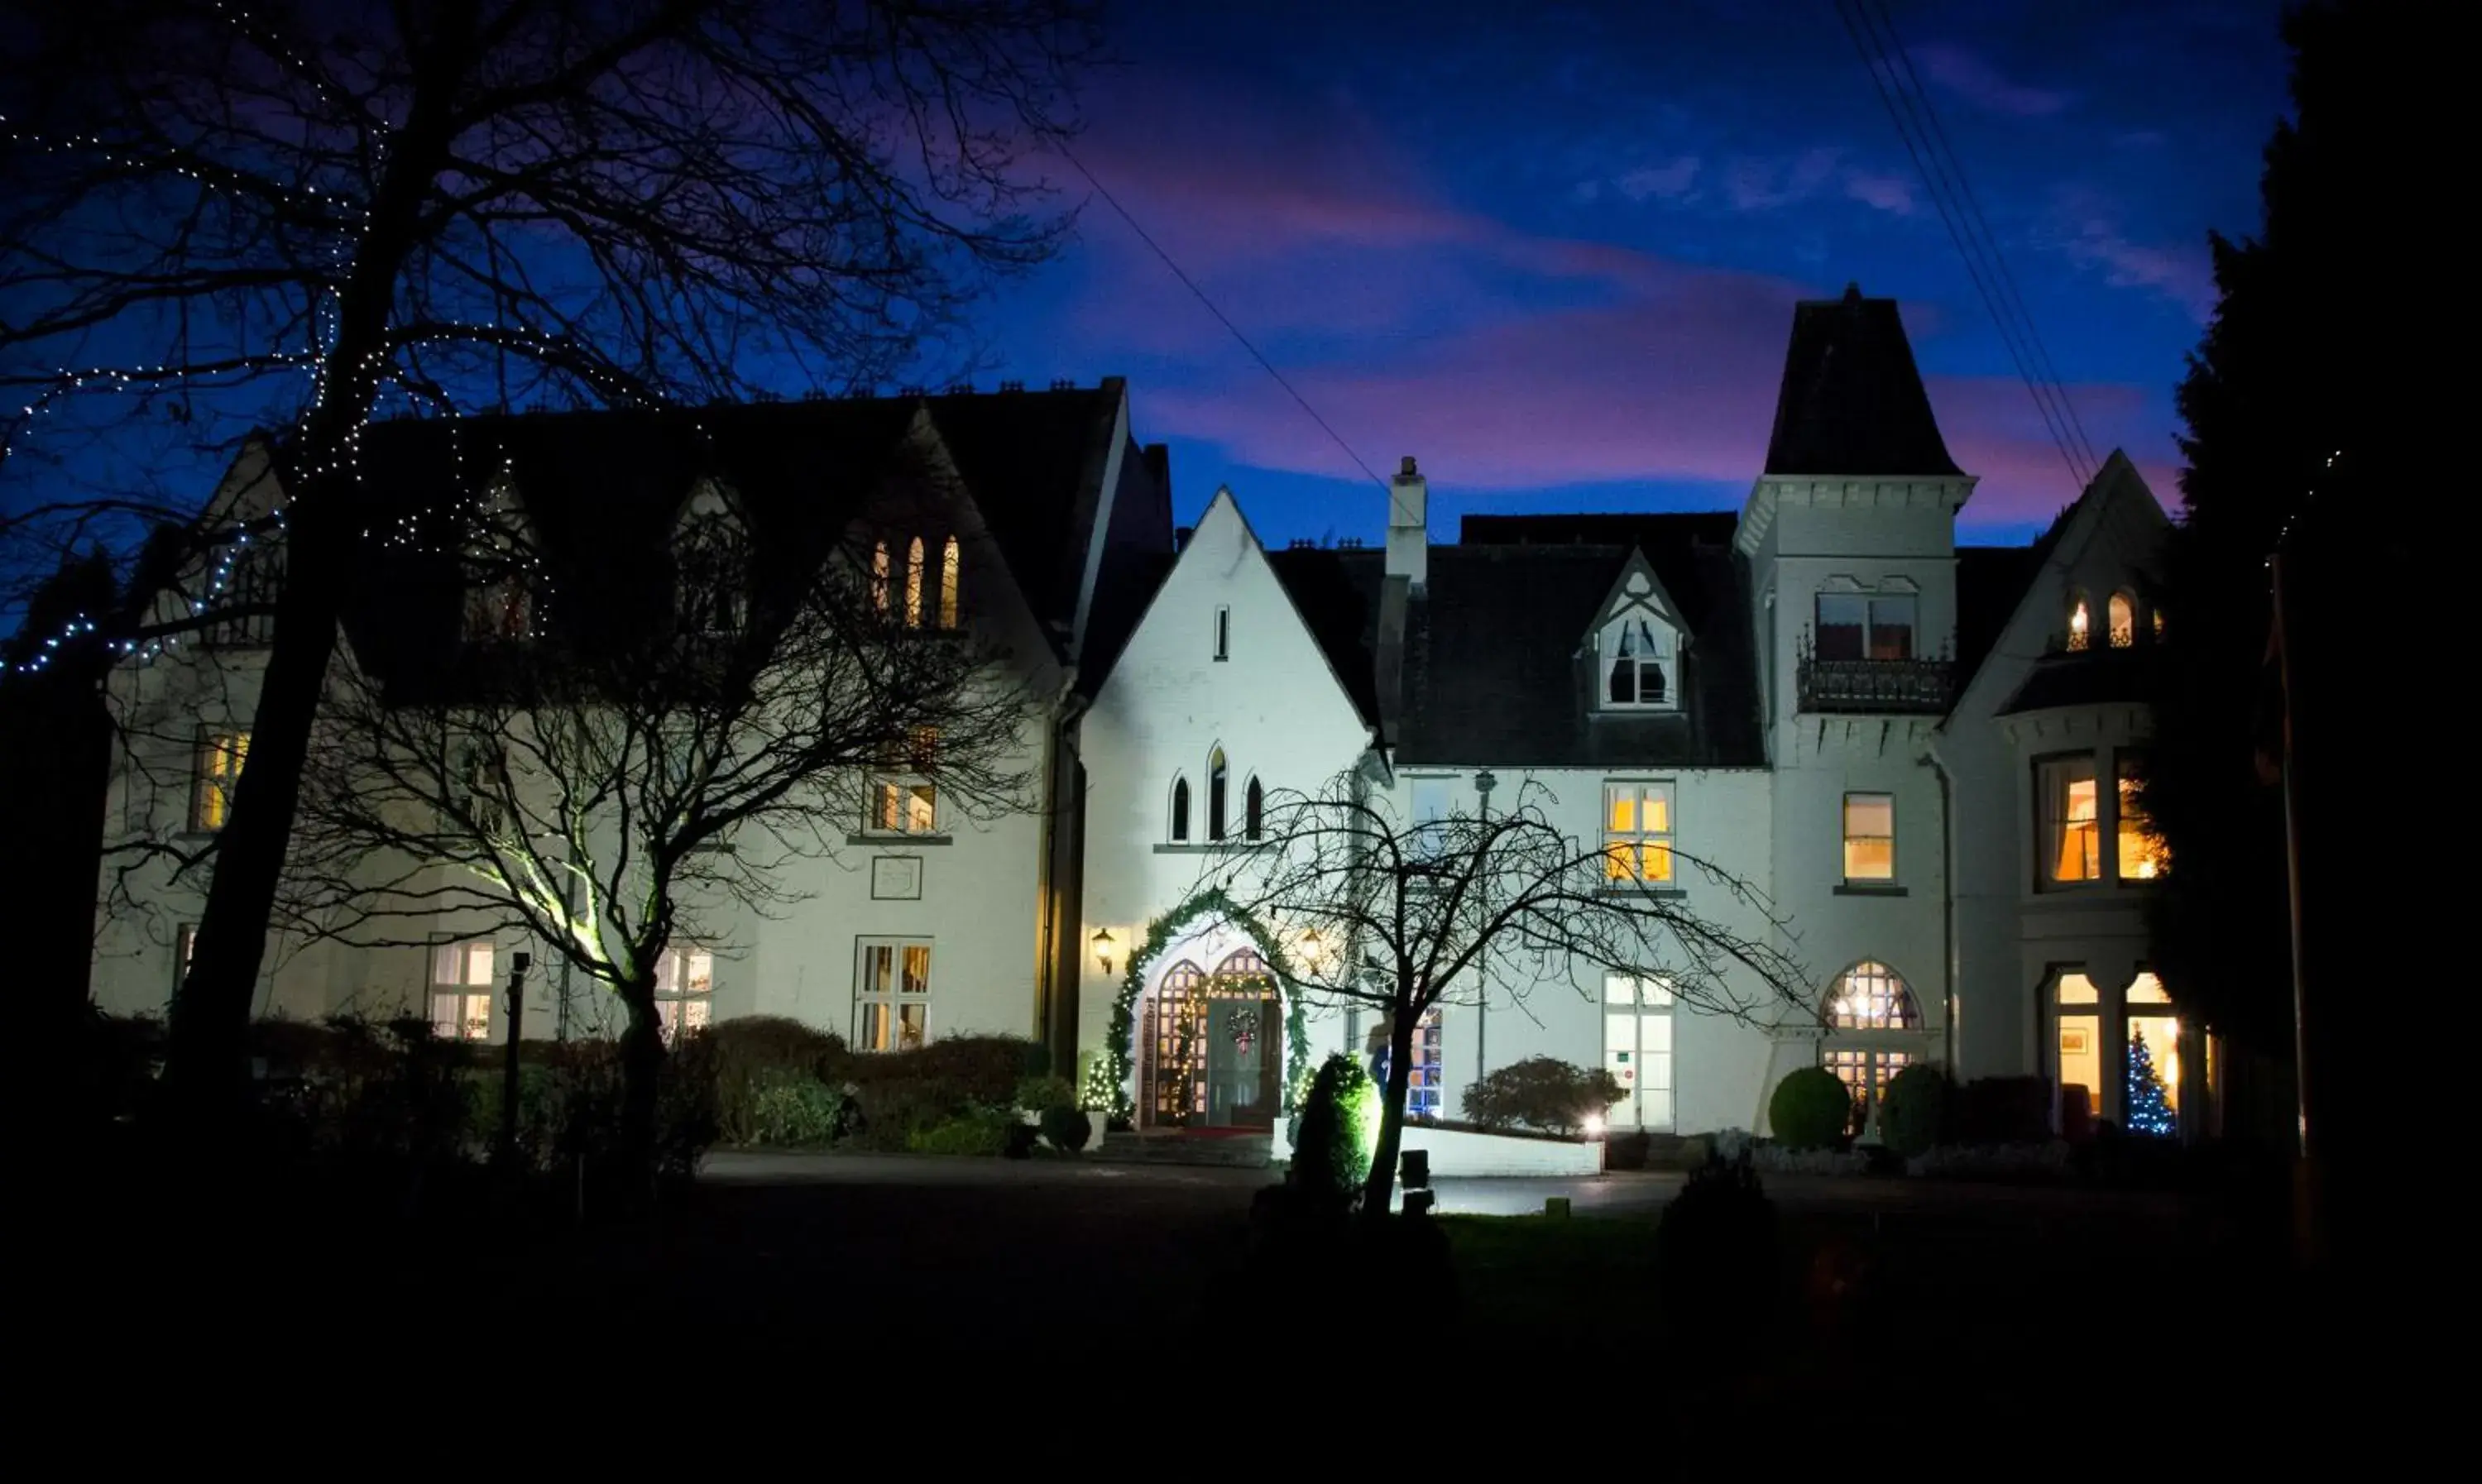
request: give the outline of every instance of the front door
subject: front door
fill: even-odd
[[[1272,1128],[1275,1104],[1277,1060],[1273,1054],[1278,1002],[1272,998],[1215,997],[1208,1002],[1205,1055],[1206,1126]]]

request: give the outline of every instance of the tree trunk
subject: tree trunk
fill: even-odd
[[[620,1168],[616,1173],[625,1188],[624,1206],[634,1209],[651,1200],[657,1169],[659,1122],[662,1086],[668,1057],[651,978],[643,982],[616,987],[629,1013],[629,1021],[621,1036],[623,1084],[619,1143]]]
[[[1410,1084],[1411,1048],[1419,1015],[1400,1008],[1392,1019],[1389,1040],[1390,1050],[1387,1078],[1383,1090],[1382,1122],[1370,1170],[1364,1187],[1361,1212],[1363,1219],[1374,1222],[1385,1221],[1389,1213],[1402,1136],[1405,1101]]]
[[[234,1116],[248,1094],[247,1035],[265,941],[295,816],[311,731],[335,642],[336,623],[327,543],[301,542],[318,522],[295,521],[296,547],[277,608],[276,636],[251,729],[249,752],[236,783],[230,814],[218,839],[207,896],[185,978],[172,1005],[166,1083],[175,1126],[207,1132]]]

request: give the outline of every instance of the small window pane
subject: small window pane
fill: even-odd
[[[1868,616],[1868,600],[1860,594],[1820,594],[1816,600],[1815,657],[1830,660],[1858,660],[1864,656],[1864,636]]]
[[[924,1044],[926,1024],[927,1007],[919,1003],[907,1003],[899,1006],[898,1049],[917,1049]]]
[[[1637,981],[1632,977],[1621,975],[1606,975],[1604,979],[1604,996],[1607,1004],[1618,1005],[1635,1004]]]
[[[490,942],[476,942],[466,945],[465,973],[462,983],[474,986],[488,986],[494,981],[494,948]]]
[[[1875,596],[1869,602],[1868,654],[1871,659],[1891,660],[1911,658],[1914,652],[1914,615],[1915,599],[1911,596]]]
[[[930,948],[928,944],[907,944],[903,952],[903,977],[898,988],[901,994],[909,995],[926,994],[929,991]]]

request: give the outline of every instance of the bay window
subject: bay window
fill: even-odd
[[[2048,886],[2100,880],[2099,817],[2095,756],[2089,754],[2045,758],[2037,763],[2037,783],[2041,813],[2041,880]]]

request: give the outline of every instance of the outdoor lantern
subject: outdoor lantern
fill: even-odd
[[[1104,974],[1109,975],[1113,970],[1113,953],[1116,941],[1108,929],[1101,929],[1095,934],[1092,941],[1094,944],[1097,961]]]

